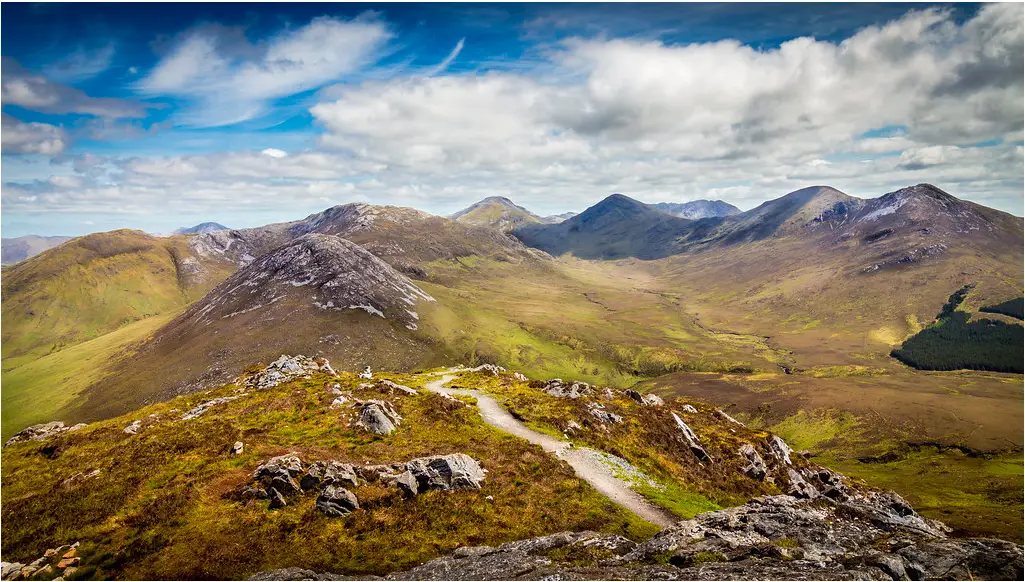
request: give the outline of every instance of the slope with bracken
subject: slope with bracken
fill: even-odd
[[[380,367],[412,369],[434,362],[441,348],[413,333],[418,322],[417,304],[434,300],[399,272],[358,245],[335,236],[308,233],[252,261],[171,322],[155,332],[134,356],[119,363],[109,376],[88,388],[80,400],[60,416],[71,420],[100,418],[127,411],[144,403],[222,383],[238,375],[248,362],[274,358],[279,353],[303,350],[327,357],[347,368]]]

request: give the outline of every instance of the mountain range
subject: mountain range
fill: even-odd
[[[0,264],[9,265],[22,261],[43,251],[56,246],[72,238],[61,236],[45,236],[28,235],[19,237],[0,239],[0,253],[1,257]]]
[[[951,196],[930,184],[917,184],[868,200],[825,186],[800,189],[745,211],[705,201],[687,208],[649,205],[617,193],[566,219],[540,217],[504,198],[489,197],[447,219],[409,208],[352,203],[332,207],[298,220],[236,230],[199,225],[194,232],[163,237],[127,230],[81,236],[3,269],[3,438],[41,422],[18,439],[53,439],[4,451],[25,480],[11,510],[42,525],[4,531],[4,551],[26,555],[50,535],[30,494],[50,470],[69,491],[96,468],[103,472],[87,501],[89,515],[115,523],[121,541],[153,528],[173,537],[186,527],[213,549],[221,542],[201,532],[259,518],[277,536],[279,520],[304,515],[321,530],[315,502],[290,497],[284,510],[237,501],[257,464],[292,451],[320,460],[331,454],[378,465],[470,451],[482,459],[499,486],[460,510],[507,512],[512,500],[575,499],[597,517],[549,524],[577,531],[586,523],[623,535],[633,540],[652,526],[616,503],[595,510],[605,491],[588,489],[558,457],[545,456],[555,442],[582,442],[635,478],[636,495],[679,517],[695,517],[766,494],[810,495],[778,460],[771,463],[774,482],[750,478],[743,443],[774,456],[770,430],[831,471],[842,470],[861,487],[895,489],[926,517],[942,519],[964,535],[1021,536],[1021,374],[970,370],[919,372],[890,355],[910,336],[942,325],[936,312],[958,309],[966,322],[990,318],[1021,327],[1014,315],[981,312],[1023,295],[1023,219]],[[116,446],[165,480],[168,508],[146,521],[103,497],[117,493],[115,470],[84,453]],[[143,550],[117,565],[101,557],[123,542],[95,538],[87,556],[111,572],[212,574],[189,570],[169,553],[153,560]],[[366,512],[344,519],[406,520],[390,485],[362,484],[356,491]],[[535,450],[480,423],[490,418],[539,430]],[[143,508],[154,478],[138,466],[121,498]],[[463,497],[419,496],[409,504],[431,524],[445,505]],[[248,376],[277,377],[296,366],[289,382],[271,392],[254,392]],[[796,467],[822,497],[836,484],[802,460]],[[397,543],[390,530],[362,525],[381,544]],[[538,526],[508,539],[555,534],[539,516]],[[457,548],[453,542],[417,554],[427,561]],[[261,570],[290,562],[269,549]],[[254,449],[238,459],[227,449],[237,440]],[[470,531],[458,546],[495,542]],[[215,526],[204,519],[204,510],[234,517]],[[175,542],[156,542],[153,552],[184,552]],[[195,474],[181,469],[179,451],[190,451]],[[400,427],[395,434],[365,434],[370,425]],[[440,387],[449,373],[459,376],[451,394]],[[319,571],[340,571],[316,560],[301,561]],[[170,419],[203,415],[215,410],[195,425]],[[222,569],[251,575],[257,564]]]

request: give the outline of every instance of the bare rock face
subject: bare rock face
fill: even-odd
[[[359,310],[378,317],[396,320],[409,329],[416,329],[419,316],[414,309],[418,301],[435,301],[432,297],[417,287],[406,277],[359,245],[333,235],[306,234],[254,260],[226,280],[186,312],[184,317],[191,325],[200,327],[216,321],[259,310],[269,310],[278,301],[310,305],[323,310]]]
[[[778,461],[786,465],[791,465],[792,463],[790,456],[793,451],[792,450],[783,439],[776,435],[772,435],[769,440],[769,446],[771,451]]]

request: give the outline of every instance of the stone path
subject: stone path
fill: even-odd
[[[425,388],[441,394],[470,396],[476,399],[481,416],[487,424],[540,446],[546,451],[567,462],[581,479],[586,481],[614,502],[644,519],[664,528],[677,523],[681,519],[666,510],[653,504],[631,488],[628,482],[617,477],[610,466],[603,462],[600,453],[592,449],[572,447],[569,442],[532,429],[514,417],[494,398],[476,390],[448,388],[444,385],[456,378],[456,375],[443,373],[442,378],[426,383]]]

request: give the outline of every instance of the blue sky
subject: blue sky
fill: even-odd
[[[729,4],[450,4],[426,5],[324,4],[6,4],[2,5],[2,235],[83,233],[127,227],[159,232],[212,219],[235,228],[295,219],[332,205],[355,201],[410,206],[445,215],[488,195],[504,195],[542,214],[582,209],[615,191],[649,202],[718,198],[746,209],[806,185],[828,184],[856,196],[874,197],[907,185],[928,181],[958,196],[1021,215],[1023,203],[1023,10],[1020,5],[870,4],[733,5]]]

